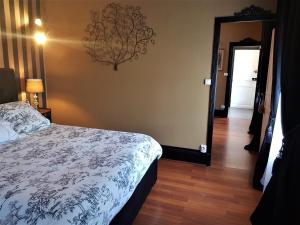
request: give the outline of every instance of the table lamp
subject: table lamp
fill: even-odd
[[[26,86],[26,91],[29,93],[33,93],[34,95],[34,99],[33,104],[35,109],[37,109],[39,105],[38,98],[38,93],[43,93],[44,91],[44,89],[42,79],[27,79]]]

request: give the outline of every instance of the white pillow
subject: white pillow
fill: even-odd
[[[27,103],[19,101],[20,102],[13,102],[2,104],[0,104],[0,119],[1,119],[9,123],[13,130],[19,134],[25,134],[33,132],[49,126],[50,125],[50,121],[42,115],[35,109],[32,107]]]
[[[8,141],[15,140],[18,136],[18,134],[11,128],[9,123],[5,121],[1,120],[0,121],[0,143],[3,143]]]

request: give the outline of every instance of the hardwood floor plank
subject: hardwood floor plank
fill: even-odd
[[[249,217],[255,208],[260,197],[261,193],[253,189],[251,185],[251,176],[254,165],[257,156],[243,150],[243,146],[249,142],[251,137],[247,132],[249,121],[245,119],[229,119],[219,118],[215,120],[212,166],[208,167],[201,165],[176,161],[162,159],[159,161],[158,174],[158,181],[147,199],[133,225],[250,225]]]

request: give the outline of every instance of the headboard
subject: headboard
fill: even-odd
[[[2,68],[0,68],[0,104],[9,102],[18,101],[18,92],[17,85],[14,72],[12,69]]]

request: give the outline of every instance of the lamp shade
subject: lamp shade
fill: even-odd
[[[29,93],[40,93],[44,92],[44,89],[42,79],[27,79],[26,86],[26,91]]]

